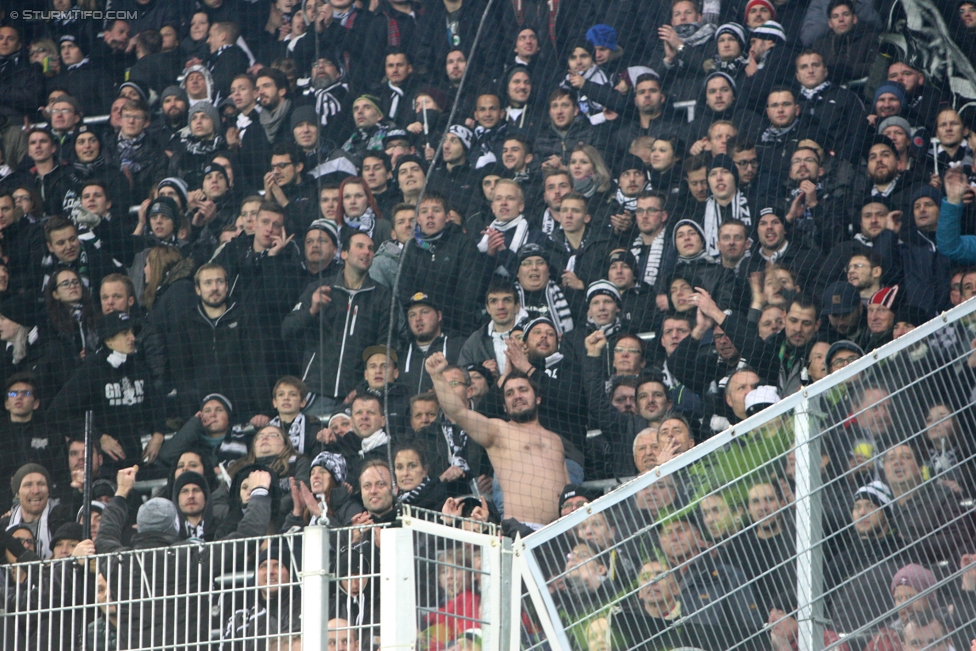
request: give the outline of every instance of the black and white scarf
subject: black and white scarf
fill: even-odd
[[[210,155],[224,146],[224,140],[219,135],[215,135],[212,139],[201,139],[191,135],[186,140],[186,150],[188,154],[205,157]]]
[[[830,81],[825,81],[812,89],[802,88],[801,87],[800,92],[803,97],[808,100],[812,100],[819,99],[823,91],[830,87]]]
[[[631,245],[631,252],[638,261],[638,265],[644,269],[640,281],[652,288],[655,285],[660,271],[665,245],[666,230],[662,229],[660,233],[653,240],[650,245],[644,245],[643,241],[639,235]]]
[[[622,209],[630,211],[635,211],[637,207],[637,195],[630,197],[624,194],[622,190],[618,187],[615,194],[615,199]],[[649,183],[646,183],[642,191],[648,189]]]
[[[387,86],[391,92],[390,93],[390,106],[387,117],[392,120],[395,120],[399,107],[400,102],[404,97],[404,90],[394,85],[388,81]]]
[[[305,442],[305,415],[300,413],[290,425],[288,429],[288,436],[293,446],[298,453],[305,454],[304,444]],[[270,421],[268,425],[282,426],[281,416],[277,416]]]
[[[425,475],[424,479],[417,486],[410,490],[398,493],[396,499],[398,503],[413,504],[426,489],[430,486],[432,481],[429,475]]]
[[[717,30],[717,26],[710,23],[688,23],[673,27],[675,31],[686,47],[691,48],[697,47],[710,41]]]
[[[706,203],[703,229],[705,234],[705,249],[710,257],[719,255],[717,244],[719,227],[723,221],[723,217],[721,208],[714,197],[710,196]],[[731,211],[731,217],[743,222],[747,226],[751,226],[752,222],[747,198],[741,191],[737,191],[733,196],[729,207]]]
[[[560,337],[572,330],[574,326],[570,306],[559,286],[550,280],[544,290],[546,306],[538,310],[534,310],[526,304],[524,289],[518,284],[516,285],[519,295],[520,303],[530,315],[546,316],[552,320]]]
[[[517,253],[520,248],[525,244],[528,233],[529,226],[527,221],[522,214],[514,219],[507,222],[495,220],[486,228],[491,229],[504,233],[515,228],[511,241],[505,245],[512,253]],[[488,249],[488,234],[486,233],[479,242],[477,246],[478,250],[482,253],[486,253]]]
[[[450,466],[456,466],[467,473],[470,469],[469,464],[463,456],[468,442],[468,436],[464,430],[458,425],[453,424],[443,421],[440,428],[446,444],[451,456],[450,461]]]
[[[557,222],[554,217],[550,208],[546,208],[542,218],[542,232],[550,236],[554,231]]]
[[[366,233],[372,238],[376,220],[375,214],[371,207],[367,207],[364,213],[356,219],[348,216],[344,216],[344,222],[351,227]]]
[[[793,121],[789,126],[781,128],[771,126],[766,128],[762,133],[760,137],[761,142],[766,143],[780,143],[784,142],[789,134],[799,126],[799,119]]]

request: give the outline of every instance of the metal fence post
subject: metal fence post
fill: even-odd
[[[308,651],[327,651],[329,642],[326,624],[328,620],[330,575],[329,570],[330,547],[329,528],[325,526],[310,526],[303,529],[302,554],[302,631],[302,648]]]
[[[417,627],[416,580],[414,546],[414,533],[412,529],[390,528],[382,531],[382,541],[380,551],[380,583],[381,589],[380,606],[380,635],[382,648],[395,649],[413,649],[417,640]]]
[[[820,439],[818,433],[812,431],[809,397],[804,389],[803,399],[795,408],[794,417],[796,550],[797,556],[798,651],[820,651],[823,645],[822,563],[822,504],[821,500]]]

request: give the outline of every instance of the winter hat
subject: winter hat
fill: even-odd
[[[589,40],[585,39],[577,39],[571,42],[566,50],[567,53],[571,54],[576,48],[583,49],[589,53],[591,57],[595,57],[595,49],[593,44]]]
[[[719,154],[713,157],[708,167],[709,172],[715,169],[725,169],[732,173],[738,186],[739,179],[737,167],[731,158],[726,154]]]
[[[148,209],[147,219],[154,215],[161,214],[171,219],[174,224],[179,224],[180,218],[180,213],[179,208],[175,201],[170,197],[162,196],[154,200]]]
[[[838,353],[842,351],[851,351],[863,357],[864,351],[859,345],[852,341],[848,340],[841,340],[831,344],[825,358],[826,367],[829,369],[833,357]]]
[[[912,195],[912,206],[918,200],[925,197],[929,198],[937,205],[941,204],[942,196],[940,191],[932,186],[927,184],[926,184],[919,187]]]
[[[462,367],[470,373],[473,372],[480,374],[486,381],[490,386],[494,381],[494,374],[482,364],[478,363],[472,363]]]
[[[292,561],[292,555],[288,545],[281,545],[278,543],[272,543],[269,547],[260,553],[257,560],[258,567],[267,560],[276,560],[291,571]]]
[[[730,34],[734,36],[739,43],[742,49],[745,50],[747,43],[746,32],[744,27],[737,23],[731,22],[722,25],[718,28],[715,35],[715,39],[724,34]],[[772,6],[764,0],[756,0],[765,4]],[[775,10],[773,10],[773,16],[775,17]]]
[[[383,144],[385,149],[391,142],[398,140],[405,140],[411,143],[412,139],[411,134],[404,129],[398,128],[394,128],[387,131],[383,138]]]
[[[752,7],[756,5],[761,5],[765,7],[770,11],[772,20],[777,20],[777,13],[773,4],[768,0],[749,0],[745,8],[745,15],[747,16]]]
[[[311,464],[311,469],[319,466],[325,468],[332,476],[336,483],[341,484],[345,482],[347,474],[347,465],[344,457],[339,454],[327,451],[323,451],[314,458]]]
[[[721,71],[715,71],[706,76],[705,81],[703,88],[707,87],[707,85],[713,78],[720,77],[726,80],[734,93],[738,93],[736,83],[733,77],[726,73]]]
[[[120,85],[119,89],[120,93],[123,88],[131,88],[136,91],[142,101],[148,103],[149,99],[149,92],[140,82],[129,80]]]
[[[232,404],[227,397],[219,393],[211,393],[203,397],[201,404],[201,409],[208,402],[215,400],[221,403],[227,411],[229,415],[233,413],[233,408]]]
[[[219,129],[221,124],[222,124],[219,113],[212,103],[208,101],[200,101],[193,105],[189,110],[187,119],[188,123],[192,121],[192,117],[197,113],[202,112],[206,114],[213,122],[215,129]]]
[[[593,44],[594,47],[604,47],[613,50],[617,50],[617,31],[612,27],[605,24],[597,24],[588,29],[586,33],[586,40]]]
[[[335,246],[339,246],[338,239],[338,226],[334,221],[324,218],[320,218],[312,221],[307,230],[320,230],[326,233],[330,238]]]
[[[189,99],[185,89],[177,85],[170,85],[164,89],[160,97],[160,103],[162,103],[167,97],[176,96],[180,98],[185,104],[189,105]]]
[[[853,501],[866,500],[870,501],[880,508],[886,508],[894,499],[890,489],[885,483],[875,480],[864,486],[859,487],[854,495]]]
[[[537,244],[529,243],[521,247],[518,252],[518,263],[519,265],[527,259],[531,257],[540,257],[548,264],[549,260],[543,248]]]
[[[120,333],[133,330],[135,325],[128,314],[123,312],[113,311],[101,318],[99,325],[99,336],[102,342],[108,341],[110,339]]]
[[[753,30],[751,36],[754,38],[759,38],[765,40],[770,40],[780,44],[785,44],[786,40],[785,32],[781,24],[773,20],[771,20],[764,23]],[[764,0],[752,0],[752,2],[763,4],[770,4]]]
[[[427,171],[427,162],[419,156],[415,154],[408,154],[403,156],[398,159],[394,172],[394,177],[397,178],[400,170],[403,165],[408,162],[414,162],[418,164],[426,175]]]
[[[59,50],[62,43],[66,42],[70,42],[77,46],[82,52],[85,57],[90,53],[90,44],[87,39],[83,38],[78,35],[69,33],[61,36],[58,41]]]
[[[137,514],[137,532],[142,533],[153,532],[177,534],[178,529],[178,514],[176,506],[169,500],[161,497],[157,497],[149,500],[140,507]]]
[[[7,298],[0,303],[0,315],[11,321],[23,326],[31,326],[36,325],[37,317],[37,303],[26,294],[14,295]]]
[[[619,157],[617,168],[618,172],[618,176],[623,173],[630,170],[637,170],[642,173],[646,173],[646,166],[643,160],[639,157],[628,152]]]
[[[202,175],[204,179],[209,174],[215,172],[221,174],[225,179],[229,185],[230,181],[226,169],[221,165],[217,163],[211,162],[204,168]]]
[[[79,542],[84,539],[83,529],[82,525],[74,522],[68,522],[59,526],[54,533],[51,543],[52,549],[60,540],[73,540]]]
[[[610,266],[617,262],[622,262],[628,266],[636,275],[636,272],[638,265],[637,259],[631,251],[624,249],[616,249],[609,254],[607,266],[608,272]]]
[[[879,86],[875,92],[872,103],[872,107],[875,105],[882,94],[889,93],[894,94],[899,100],[903,107],[906,103],[906,92],[905,88],[901,83],[893,81],[885,81]]]
[[[747,415],[751,416],[774,404],[780,400],[780,396],[775,386],[761,385],[750,391],[746,396],[744,403]]]
[[[528,338],[530,331],[536,327],[543,324],[548,325],[553,328],[554,331],[558,332],[553,322],[549,317],[541,316],[521,323],[523,334],[523,340]]]
[[[882,134],[889,126],[895,126],[902,129],[907,136],[911,137],[914,131],[908,121],[904,118],[900,116],[891,116],[881,121],[878,126],[877,133]]]
[[[450,101],[447,95],[440,89],[434,86],[426,86],[419,89],[415,96],[420,95],[428,95],[442,111],[446,109]]]
[[[472,142],[473,135],[470,129],[462,125],[453,125],[449,127],[448,132],[449,133],[457,137],[462,143],[466,151],[470,151]]]
[[[360,100],[364,100],[368,102],[383,116],[384,113],[381,107],[381,101],[376,95],[370,94],[363,94],[356,98],[354,102],[359,102]]]
[[[593,282],[587,287],[586,298],[587,305],[591,301],[593,297],[601,295],[607,296],[613,299],[616,303],[619,309],[622,305],[622,300],[618,289],[608,280],[601,279]]]
[[[45,478],[49,487],[52,485],[51,477],[49,471],[42,465],[34,463],[27,463],[20,467],[14,474],[11,480],[11,489],[13,494],[17,495],[24,478],[29,474],[36,473],[42,474]]]
[[[188,204],[188,187],[186,183],[182,178],[176,177],[166,177],[157,184],[157,192],[165,187],[170,187],[176,190],[180,196],[184,207]]]
[[[883,287],[874,293],[869,300],[868,305],[881,305],[893,311],[900,298],[898,285],[887,287]]]
[[[913,587],[919,594],[936,586],[937,581],[933,572],[923,566],[914,563],[902,567],[894,576],[890,585],[890,591],[893,595],[895,590],[898,586],[905,585]],[[931,598],[935,599],[935,594],[931,594]]]
[[[290,129],[294,129],[303,122],[309,122],[318,127],[318,116],[313,106],[309,105],[303,105],[295,108],[292,113],[290,119]]]

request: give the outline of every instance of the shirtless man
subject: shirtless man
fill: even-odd
[[[451,420],[459,424],[471,438],[486,449],[504,494],[504,514],[532,527],[548,524],[559,517],[559,492],[569,481],[562,442],[559,436],[541,427],[537,417],[537,407],[541,401],[528,377],[516,370],[509,374],[502,385],[505,411],[512,420],[490,419],[469,408],[450,387],[443,371],[450,365],[442,353],[435,353],[426,360],[426,369],[433,381],[435,391],[442,409]]]

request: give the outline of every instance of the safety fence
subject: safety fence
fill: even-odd
[[[974,438],[973,403],[976,322],[971,301],[965,304],[795,394],[525,539],[517,548],[526,569],[522,647],[600,650],[691,647],[705,649],[879,649],[968,648],[976,620],[976,558],[973,553]]]

